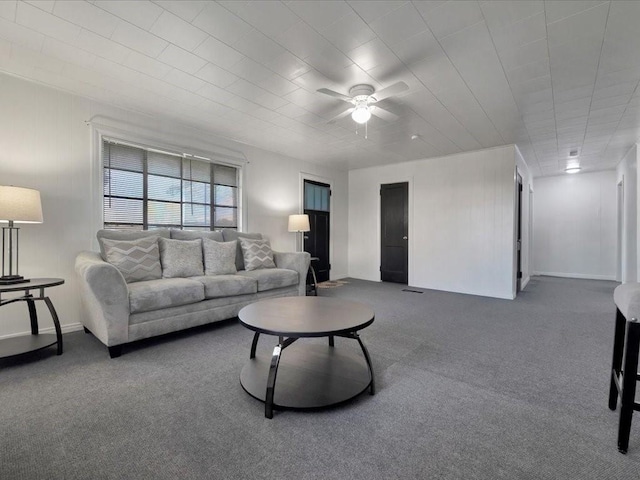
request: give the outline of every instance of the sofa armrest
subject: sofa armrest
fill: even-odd
[[[128,341],[129,317],[130,313],[128,288],[123,276],[117,268],[101,259],[99,252],[81,252],[76,257],[75,268],[81,290],[81,297],[84,310],[81,321],[93,334],[107,346],[119,345]]]
[[[298,293],[299,296],[306,296],[306,281],[310,263],[310,254],[307,252],[279,252],[273,251],[275,265],[278,268],[282,268],[297,271],[299,276]]]

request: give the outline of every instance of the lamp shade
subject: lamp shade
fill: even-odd
[[[288,227],[288,232],[306,232],[310,231],[309,215],[305,214],[296,214],[289,216]]]
[[[366,123],[371,117],[371,114],[368,105],[358,105],[353,111],[351,115],[353,120],[357,123],[362,124]]]
[[[31,223],[43,223],[43,218],[41,200],[39,191],[34,189],[11,186],[0,186],[0,222]]]

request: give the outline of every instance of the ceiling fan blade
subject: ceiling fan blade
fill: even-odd
[[[373,96],[376,100],[376,101],[380,101],[384,99],[398,94],[408,89],[408,85],[405,82],[401,81],[374,93]]]
[[[348,109],[344,111],[330,119],[327,123],[331,124],[336,122],[338,120],[343,118],[347,116],[353,112],[354,108],[348,108]]]
[[[349,97],[338,92],[336,92],[332,90],[324,88],[322,88],[317,90],[317,92],[337,98],[346,102],[347,102],[351,103],[352,99]]]
[[[372,106],[370,109],[371,114],[390,122],[397,120],[399,117],[396,115],[386,110],[376,106]]]

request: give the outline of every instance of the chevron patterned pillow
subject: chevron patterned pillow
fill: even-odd
[[[248,271],[267,268],[275,268],[276,266],[274,262],[273,253],[268,240],[252,239],[244,238],[240,237],[239,239],[244,258],[245,270]]]
[[[131,283],[140,281],[158,279],[162,278],[162,271],[161,267],[157,236],[150,236],[131,241],[102,239],[102,243],[104,247],[107,262],[115,266],[123,275],[127,283]]]

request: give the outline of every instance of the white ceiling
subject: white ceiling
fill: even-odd
[[[225,137],[290,156],[348,169],[444,155],[516,142],[535,176],[560,174],[569,163],[569,150],[578,150],[583,170],[612,169],[640,136],[640,1],[249,1],[4,1],[0,1],[0,70],[93,99],[185,123]],[[349,117],[332,124],[326,122],[349,105],[315,91],[326,87],[346,94],[353,84],[366,83],[380,89],[402,80],[411,89],[379,104],[401,117],[392,123],[374,117],[368,124],[368,139]]]

